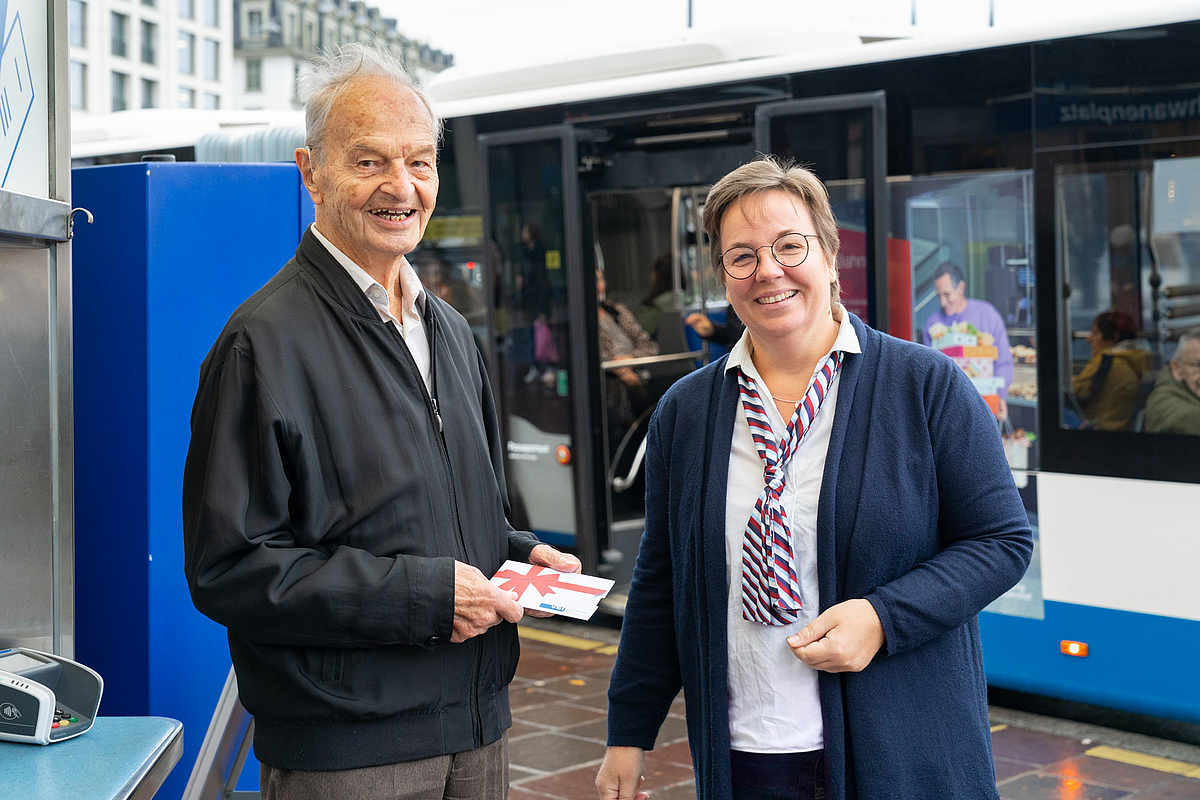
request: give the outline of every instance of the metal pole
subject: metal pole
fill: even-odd
[[[688,0],[687,9],[687,27],[690,29],[693,23],[693,5],[692,0]]]

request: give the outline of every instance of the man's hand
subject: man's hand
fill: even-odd
[[[502,621],[517,622],[523,617],[523,610],[516,601],[512,592],[505,592],[493,584],[475,567],[456,561],[455,569],[454,619],[451,641],[457,643],[479,635]]]
[[[600,800],[648,800],[649,793],[641,790],[645,760],[644,751],[637,747],[608,747],[596,779],[596,785]]]
[[[799,659],[812,668],[828,672],[858,672],[865,668],[885,643],[883,627],[873,606],[866,599],[856,599],[843,602],[829,608],[798,633],[788,637],[787,642]]]
[[[576,573],[581,572],[581,563],[576,556],[561,552],[549,545],[539,544],[533,548],[528,557],[528,563],[551,568],[563,573]],[[554,616],[553,612],[528,609],[524,612],[532,617],[543,618]]]
[[[998,400],[998,410],[996,414],[998,420],[1002,422],[1008,418],[1008,409],[1006,399],[1001,396]]]

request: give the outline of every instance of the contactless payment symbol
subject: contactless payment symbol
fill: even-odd
[[[17,707],[10,703],[5,703],[0,706],[0,719],[7,721],[13,721],[18,720],[23,716]]]

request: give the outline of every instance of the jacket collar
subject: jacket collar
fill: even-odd
[[[306,228],[296,252],[295,260],[300,269],[310,276],[313,281],[338,304],[351,314],[382,323],[378,312],[349,273],[317,238],[310,228]]]

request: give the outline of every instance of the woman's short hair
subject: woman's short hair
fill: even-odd
[[[327,121],[333,106],[338,97],[353,80],[365,77],[379,77],[391,81],[414,94],[428,113],[436,141],[440,142],[443,125],[429,97],[418,87],[400,59],[392,53],[376,45],[366,42],[354,42],[323,49],[311,61],[310,69],[301,74],[298,80],[298,93],[305,107],[306,146],[317,160],[321,160]]]
[[[831,284],[831,302],[835,305],[840,302],[840,280],[837,276],[837,257],[840,246],[837,224],[829,200],[826,188],[811,170],[771,155],[765,155],[734,170],[719,180],[709,192],[703,209],[703,226],[710,243],[710,257],[716,277],[723,283],[725,277],[721,262],[721,254],[724,250],[720,237],[720,227],[724,216],[734,203],[751,196],[758,196],[774,190],[782,190],[799,199],[804,205],[812,219],[818,241],[827,260],[833,266],[835,277]]]
[[[1105,341],[1118,342],[1136,338],[1138,334],[1137,323],[1130,314],[1115,309],[1099,313],[1093,320],[1093,325]]]

